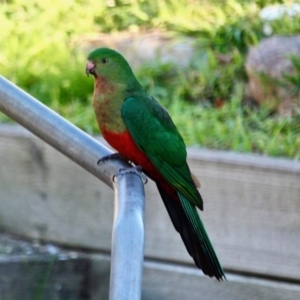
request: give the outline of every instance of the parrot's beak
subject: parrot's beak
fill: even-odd
[[[90,74],[95,76],[96,75],[95,70],[95,66],[96,68],[95,64],[89,61],[88,60],[86,67],[86,73],[88,77],[89,75]]]

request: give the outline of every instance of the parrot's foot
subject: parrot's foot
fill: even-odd
[[[147,177],[142,172],[142,167],[140,166],[131,166],[133,167],[125,168],[121,168],[118,173],[116,173],[113,177],[113,181],[115,181],[115,178],[119,175],[121,175],[129,173],[134,173],[140,176],[144,184],[146,184],[148,181]],[[109,155],[108,155],[98,160],[97,163],[98,165],[106,161],[116,159],[122,159],[128,161],[125,157],[118,153],[114,153]],[[131,163],[130,160],[129,163]]]
[[[98,160],[97,162],[98,166],[99,164],[112,159],[119,159],[128,160],[120,154],[118,153],[114,153],[109,155],[108,155]]]
[[[115,179],[118,175],[122,175],[130,173],[132,173],[136,174],[142,178],[143,184],[145,184],[149,181],[148,180],[147,176],[142,173],[142,167],[140,166],[133,166],[135,167],[125,168],[121,168],[118,173],[116,173],[113,177],[113,181],[115,181]]]

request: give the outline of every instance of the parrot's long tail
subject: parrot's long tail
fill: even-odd
[[[214,277],[219,280],[227,279],[216,255],[212,245],[206,232],[203,224],[197,212],[196,207],[192,204],[184,197],[170,186],[159,182],[157,186],[164,203],[175,228],[180,234],[188,252],[193,258],[197,267],[203,271],[203,273],[210,277]]]

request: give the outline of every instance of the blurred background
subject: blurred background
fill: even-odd
[[[0,40],[0,73],[83,129],[91,133],[99,133],[90,106],[93,82],[85,77],[84,70],[87,54],[96,47],[107,46],[120,50],[129,59],[140,82],[154,97],[167,107],[189,146],[197,143],[203,147],[266,154],[272,156],[282,156],[299,159],[299,88],[299,38],[290,42],[267,42],[264,47],[258,48],[262,39],[280,35],[296,36],[300,30],[300,8],[296,1],[274,1],[270,0],[254,1],[188,1],[184,0],[140,1],[20,1],[0,1],[1,35]],[[263,89],[263,95],[256,95],[248,86],[250,80],[263,82],[263,88],[256,82],[256,89]],[[264,51],[260,60],[253,54],[247,59],[250,47],[257,47],[256,52]],[[281,110],[281,118],[277,114],[280,101],[287,103]],[[274,66],[274,59],[284,61]],[[259,79],[253,78],[256,70],[259,74]],[[283,44],[287,44],[285,49],[276,49]],[[277,91],[275,87],[279,86],[281,90]],[[286,60],[291,61],[292,68]]]
[[[97,47],[110,47],[122,53],[129,62],[138,79],[148,92],[167,108],[189,148],[189,163],[193,172],[200,178],[206,211],[201,214],[221,262],[228,276],[228,282],[222,284],[204,277],[194,266],[171,223],[154,185],[150,183],[146,185],[146,236],[143,299],[283,299],[300,299],[300,96],[300,5],[298,1],[252,0],[204,1],[186,0],[159,0],[55,1],[0,0],[0,74],[91,135],[99,136],[92,106],[93,79],[85,74],[86,56]],[[109,260],[113,211],[113,193],[105,185],[26,131],[0,113],[0,253],[0,299],[47,300],[108,299]]]

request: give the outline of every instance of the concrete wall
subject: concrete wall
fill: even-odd
[[[221,262],[225,269],[237,273],[300,282],[300,163],[289,160],[198,149],[189,149],[189,163],[192,170],[200,179],[202,186],[200,191],[204,199],[204,212],[200,213]],[[113,192],[101,182],[25,130],[17,126],[1,126],[0,134],[0,227],[7,231],[31,238],[51,241],[65,245],[84,248],[106,253],[110,250],[110,239],[113,215]],[[146,184],[146,243],[145,252],[146,258],[158,261],[194,265],[187,253],[179,236],[174,229],[153,182]]]

